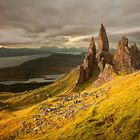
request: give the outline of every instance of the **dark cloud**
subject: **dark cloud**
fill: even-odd
[[[139,5],[140,7],[140,1],[138,0],[105,0],[95,1],[97,0],[0,0],[0,42],[10,43],[10,42],[14,43],[19,42],[51,42],[49,43],[67,41],[61,36],[70,36],[74,37],[79,36],[84,36],[94,34],[92,35],[96,36],[101,22],[105,23],[111,42],[116,41],[119,37],[119,36],[123,34],[128,35],[132,39],[139,41],[140,35],[140,10]],[[86,38],[82,40],[87,40]]]

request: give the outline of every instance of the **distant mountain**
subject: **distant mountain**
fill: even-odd
[[[47,53],[39,49],[24,48],[6,48],[2,47],[4,48],[0,48],[0,57],[9,57],[18,56],[31,55],[42,54]]]
[[[0,57],[12,57],[17,56],[32,55],[36,55],[50,53],[66,52],[83,52],[83,53],[87,52],[87,47],[73,48],[75,47],[71,48],[64,48],[66,47],[61,48],[53,46],[49,47],[47,46],[43,46],[39,48],[6,48],[4,47],[0,48]],[[112,48],[111,47],[110,51],[113,52],[116,50]]]
[[[51,46],[51,47],[44,46],[40,48],[39,49],[39,50],[49,52],[86,52],[87,50],[87,48],[86,47],[74,48],[63,48],[65,47],[61,48],[57,47],[53,46],[55,47]]]
[[[44,54],[49,53],[64,52],[86,52],[87,50],[88,49],[84,47],[80,48],[64,48],[52,47],[48,47],[44,46],[37,49],[36,47],[36,49],[32,48],[3,48],[5,47],[0,48],[0,57],[12,57],[17,56],[32,55]]]

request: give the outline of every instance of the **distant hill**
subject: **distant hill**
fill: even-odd
[[[61,74],[65,73],[69,71],[76,66],[82,63],[83,59],[85,55],[85,54],[76,55],[68,54],[60,54],[55,53],[48,57],[31,60],[24,63],[18,66],[16,66],[8,68],[4,68],[0,69],[0,81],[11,80],[27,80],[31,78],[42,77],[42,75],[46,75]]]

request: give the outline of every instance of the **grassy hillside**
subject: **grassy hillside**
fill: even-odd
[[[129,75],[121,75],[115,76],[113,80],[97,88],[93,88],[94,84],[94,80],[89,82],[85,84],[83,89],[78,90],[74,88],[75,82],[77,78],[77,72],[78,71],[74,70],[63,78],[49,86],[28,92],[20,93],[21,94],[1,93],[0,96],[0,139],[4,140],[9,139],[15,139],[19,140],[23,139],[30,140],[53,140],[57,139],[62,140],[114,140],[116,139],[121,140],[136,140],[140,139],[140,71]]]

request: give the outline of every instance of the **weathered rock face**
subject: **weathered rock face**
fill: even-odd
[[[104,51],[97,54],[98,63],[100,63],[102,60],[104,63],[103,69],[104,68],[106,63],[111,64],[112,64],[112,59],[113,57],[110,52],[106,52]]]
[[[123,38],[119,41],[118,46],[114,55],[112,55],[109,51],[109,43],[105,28],[104,27],[102,23],[101,26],[98,38],[98,52],[96,55],[96,48],[94,38],[92,37],[88,51],[88,52],[84,60],[84,62],[79,68],[79,75],[77,80],[77,84],[81,84],[83,83],[92,77],[93,73],[100,69],[100,73],[96,82],[94,82],[98,84],[96,85],[99,85],[105,82],[110,80],[115,73],[115,72],[119,71],[132,72],[137,69],[140,69],[140,52],[135,43],[129,47],[128,44],[128,39],[125,37],[121,37]]]
[[[78,76],[77,84],[80,84],[87,80],[92,76],[93,72],[97,66],[96,53],[96,48],[94,38],[92,37],[89,47],[88,52],[86,55],[85,60],[84,58],[84,63],[80,66],[79,71],[79,78]]]
[[[114,70],[113,66],[107,63],[105,66],[105,67],[102,73],[100,73],[99,77],[100,77],[106,81],[110,81],[111,80],[111,76],[115,73]]]
[[[82,84],[85,80],[85,73],[84,66],[82,65],[80,65],[79,69],[79,73],[78,77],[77,84]]]
[[[139,51],[137,47],[136,46],[136,45],[131,46],[131,49],[128,45],[128,39],[125,37],[121,37],[123,38],[119,41],[118,46],[115,53],[113,58],[113,62],[115,69],[119,71],[119,70],[129,72],[135,71],[134,70],[139,68],[140,67],[139,60],[140,62],[139,55]]]
[[[108,53],[109,49],[109,43],[108,39],[105,28],[104,27],[102,23],[101,26],[99,33],[98,40],[98,51],[100,52],[107,51]]]
[[[96,48],[94,38],[92,37],[88,51],[88,52],[85,58],[84,63],[84,67],[86,74],[87,79],[88,79],[92,76],[93,70],[94,69],[96,64],[97,64],[96,57]]]
[[[105,28],[104,27],[102,23],[101,26],[98,38],[98,52],[97,57],[99,65],[98,65],[100,69],[101,73],[102,72],[104,68],[106,63],[111,64],[112,64],[112,56],[109,51],[109,43]]]
[[[112,80],[112,79],[115,74],[115,72],[113,66],[107,63],[106,63],[104,68],[102,72],[99,74],[98,78],[95,83],[94,85],[95,87],[99,86],[104,83],[108,81]]]
[[[131,53],[133,66],[135,69],[140,69],[140,52],[138,48],[137,47],[136,43],[132,44],[134,45],[131,45],[130,51]]]

